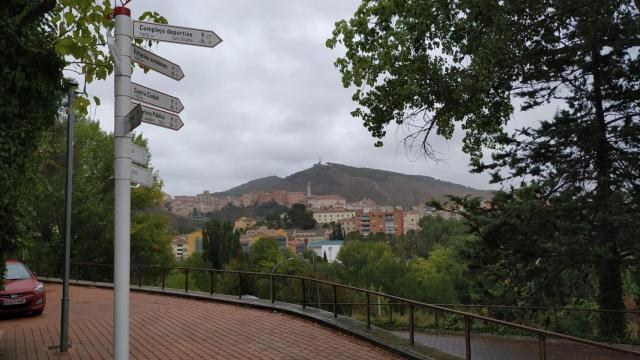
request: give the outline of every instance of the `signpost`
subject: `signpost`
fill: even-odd
[[[223,41],[219,36],[212,31],[202,30],[176,26],[161,24],[133,21],[133,36],[137,38],[169,42],[208,47],[214,47]]]
[[[127,122],[127,117],[132,107],[131,99],[129,95],[131,72],[132,34],[130,9],[123,7],[116,7],[114,11],[115,19],[115,33],[116,45],[120,66],[115,67],[114,86],[115,99],[114,104],[115,201],[114,232],[114,289],[113,312],[113,359],[127,360],[129,356],[129,295],[130,253],[131,169],[131,122]]]
[[[179,113],[184,109],[182,102],[177,98],[156,90],[151,89],[135,83],[131,83],[130,92],[131,98],[154,106],[160,108],[168,110],[172,112]]]
[[[142,117],[142,122],[148,123],[159,126],[174,130],[179,130],[184,124],[181,119],[178,115],[160,110],[142,105],[143,114]]]
[[[132,37],[209,47],[214,47],[222,41],[214,32],[166,25],[132,21],[130,10],[122,5],[114,8],[113,14],[115,19],[115,41],[108,39],[111,52],[115,66],[114,89],[115,100],[114,106],[115,201],[113,330],[113,358],[117,360],[127,360],[129,356],[129,302],[130,244],[131,182],[149,186],[153,185],[153,175],[150,170],[134,165],[132,161],[145,165],[149,159],[146,150],[132,144],[130,132],[143,122],[177,130],[184,125],[178,114],[184,107],[179,99],[160,92],[131,82],[131,60],[176,80],[181,80],[185,76],[180,66],[148,51],[132,44]],[[140,104],[133,108],[132,99],[163,109],[175,112],[173,113]]]
[[[172,62],[135,45],[131,45],[131,49],[132,60],[144,66],[176,80],[180,80],[185,76],[180,66]]]
[[[139,126],[141,124],[143,112],[142,108],[140,104],[138,104],[125,116],[123,120],[126,133],[129,133]]]
[[[130,172],[130,179],[132,182],[140,184],[149,187],[153,186],[153,175],[151,170],[134,165],[131,165]]]
[[[131,150],[131,160],[136,163],[144,165],[146,165],[148,161],[149,156],[147,150],[144,148],[132,143]]]

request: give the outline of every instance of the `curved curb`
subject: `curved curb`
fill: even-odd
[[[142,286],[144,287],[130,286],[131,291],[200,300],[217,302],[239,306],[245,306],[262,310],[277,311],[309,320],[353,336],[401,356],[409,359],[428,360],[460,360],[461,358],[436,349],[417,344],[412,346],[408,344],[407,340],[394,334],[390,331],[373,326],[368,330],[363,322],[339,315],[336,319],[331,312],[311,307],[304,308],[300,305],[277,301],[272,304],[269,300],[259,299],[240,299],[236,296],[219,294],[213,294],[198,292],[186,292],[179,290]],[[100,282],[94,283],[89,281],[71,280],[70,285],[112,289],[114,284]],[[38,277],[40,281],[51,283],[62,283],[61,279]]]

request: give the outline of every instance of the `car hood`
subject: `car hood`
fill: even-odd
[[[16,293],[31,292],[37,285],[37,281],[34,279],[24,279],[20,280],[5,280],[4,285],[4,290],[0,292],[0,294],[9,294]]]

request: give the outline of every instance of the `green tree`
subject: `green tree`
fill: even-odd
[[[386,292],[402,296],[407,292],[407,288],[403,284],[401,280],[406,272],[406,263],[397,258],[386,243],[382,242],[372,242],[352,241],[342,246],[338,254],[337,258],[340,262],[337,266],[337,275],[340,280],[352,285],[362,287],[372,287],[376,289],[381,289]]]
[[[404,237],[404,241],[397,242],[398,246],[394,247],[396,254],[401,255],[406,258],[420,257],[427,258],[436,245],[445,246],[460,243],[465,241],[470,238],[467,226],[461,220],[455,219],[446,219],[440,216],[425,216],[419,221],[420,230],[408,232]]]
[[[457,252],[451,247],[441,247],[439,246],[431,252],[428,259],[421,258],[417,258],[412,261],[409,266],[409,270],[412,274],[414,285],[410,290],[414,290],[406,296],[429,303],[458,303],[466,295],[467,289],[467,285],[464,278],[466,274],[466,265],[458,256]]]
[[[276,264],[283,261],[284,257],[276,240],[268,237],[262,237],[251,245],[249,255],[251,265],[253,270],[260,272],[270,272]]]
[[[365,238],[360,232],[354,231],[349,233],[348,233],[345,238],[346,243],[347,242],[356,241],[364,241],[365,239]]]
[[[74,182],[72,222],[72,261],[83,262],[111,263],[113,259],[113,173],[113,135],[101,130],[98,123],[79,116],[74,129]],[[28,240],[22,250],[28,258],[35,260],[60,261],[62,256],[62,237],[64,226],[64,209],[65,139],[65,124],[59,121],[43,138],[39,145],[39,155],[42,163],[38,173],[33,179],[27,199],[32,213]],[[151,188],[137,186],[132,189],[131,246],[132,264],[166,264],[171,258],[170,239],[168,217],[162,210],[162,186],[157,176]],[[134,142],[146,148],[146,141],[139,135],[134,138]]]
[[[336,222],[331,222],[333,223],[329,224],[331,229],[331,239],[338,240],[343,240],[345,239],[345,235],[340,222],[334,223]]]
[[[3,119],[0,124],[0,276],[4,278],[4,256],[15,250],[28,231],[28,221],[31,216],[29,206],[25,200],[29,194],[31,178],[37,173],[38,162],[37,147],[44,133],[54,125],[62,93],[62,72],[63,62],[55,53],[52,43],[53,39],[44,26],[43,12],[33,10],[38,7],[39,1],[21,0],[6,0],[0,6],[0,25],[3,30],[0,36],[0,61],[2,65],[2,74],[0,78],[0,113]]]
[[[347,47],[346,55],[336,61],[345,85],[357,88],[353,97],[359,106],[352,114],[361,118],[374,137],[383,138],[385,126],[392,121],[409,124],[417,129],[409,138],[409,142],[417,141],[427,155],[433,155],[428,138],[434,133],[451,139],[457,122],[465,130],[464,150],[470,154],[474,165],[481,170],[482,149],[504,143],[504,127],[513,113],[512,98],[519,98],[522,110],[529,110],[552,101],[560,104],[564,112],[552,122],[564,127],[542,141],[535,141],[536,133],[524,132],[518,135],[531,136],[539,152],[524,150],[523,154],[534,155],[550,151],[556,158],[533,159],[536,165],[524,168],[508,163],[518,177],[530,175],[538,180],[547,179],[556,185],[548,189],[555,193],[563,191],[589,202],[590,224],[589,248],[599,259],[594,264],[598,279],[598,303],[601,308],[622,309],[621,267],[630,254],[624,244],[629,235],[623,227],[615,226],[626,214],[619,210],[637,203],[638,181],[620,181],[632,175],[637,179],[637,143],[639,82],[638,78],[638,4],[630,0],[591,1],[575,0],[490,2],[460,1],[445,2],[434,1],[409,2],[380,0],[363,2],[351,20],[338,22],[328,46],[333,47],[339,42]],[[600,331],[616,338],[624,332],[624,319],[620,314],[608,313],[601,317]],[[559,165],[560,161],[573,162],[579,174],[572,174],[568,163]],[[555,146],[554,140],[564,140],[570,147]]]
[[[304,204],[297,203],[292,205],[291,209],[287,210],[287,218],[290,223],[292,228],[302,229],[305,230],[312,229],[315,227],[316,223],[312,212],[307,210]]]
[[[231,260],[238,257],[241,249],[239,240],[240,234],[233,229],[233,224],[229,222],[220,222],[214,219],[209,221],[203,229],[203,242],[204,258],[212,264],[215,269],[220,269]]]
[[[84,82],[83,93],[77,98],[78,111],[85,116],[92,99],[96,106],[100,105],[100,99],[94,96],[90,97],[86,92],[86,85],[96,80],[105,80],[113,71],[113,65],[107,45],[106,32],[112,30],[115,25],[111,17],[113,3],[108,0],[97,1],[77,0],[70,0],[52,1],[40,1],[41,5],[34,8],[31,16],[44,15],[44,25],[53,38],[51,42],[60,59],[66,59],[66,70],[72,71],[83,77]],[[167,23],[166,19],[156,12],[145,11],[139,15],[138,20],[145,20],[160,23]],[[143,45],[144,41],[140,39],[133,39],[138,45]],[[152,45],[152,41],[148,41],[147,45]],[[39,2],[32,1],[33,5]]]

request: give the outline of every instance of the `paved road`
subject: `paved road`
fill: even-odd
[[[219,303],[132,292],[131,297],[131,359],[388,359],[396,356],[368,343],[309,321],[284,314]],[[58,343],[59,333],[61,286],[47,283],[48,306],[41,316],[7,318],[0,320],[0,358],[37,360],[62,358],[69,359],[112,359],[112,294],[111,290],[71,286],[71,319],[70,335],[72,346],[69,356],[62,356],[54,350],[47,349]]]
[[[471,346],[472,360],[539,360],[538,345],[537,340],[527,339],[499,338],[472,334]],[[547,342],[546,348],[547,360],[639,360],[638,356],[623,354],[589,346],[552,340]],[[440,335],[424,333],[415,333],[415,343],[419,343],[464,358],[464,337],[456,335]],[[408,338],[408,332],[394,332],[399,335]]]

